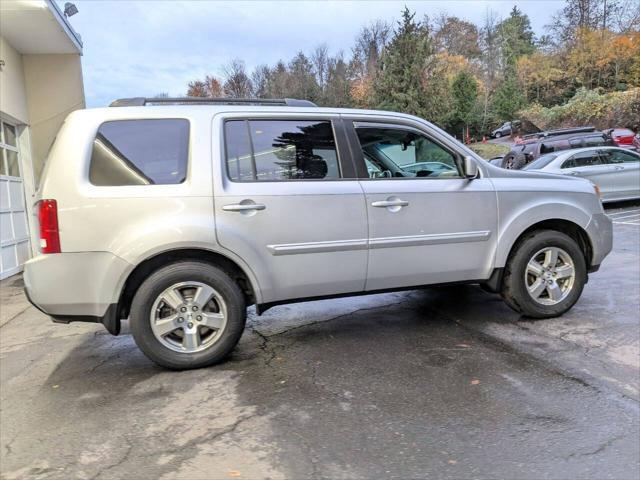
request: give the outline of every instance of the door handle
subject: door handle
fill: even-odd
[[[614,169],[617,170],[624,170],[624,167],[620,166],[614,166]]]
[[[576,172],[575,171],[568,173],[573,176],[579,176],[580,174],[580,172]]]
[[[226,211],[239,212],[248,211],[263,210],[267,207],[263,204],[259,204],[249,203],[245,204],[239,203],[241,204],[231,204],[222,206],[222,210]]]
[[[383,201],[376,201],[371,203],[372,206],[375,207],[383,208],[388,207],[401,207],[408,206],[409,202],[408,201],[400,200],[387,200]]]

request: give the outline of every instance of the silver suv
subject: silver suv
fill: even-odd
[[[49,154],[35,208],[38,217],[40,254],[27,263],[24,275],[27,295],[35,306],[58,322],[86,321],[102,323],[114,336],[120,332],[121,320],[128,319],[136,343],[156,364],[175,369],[202,367],[221,361],[232,351],[244,329],[247,307],[255,304],[258,315],[276,304],[457,282],[476,283],[501,295],[510,307],[524,315],[540,319],[564,314],[579,298],[589,272],[595,272],[612,247],[612,229],[593,184],[583,179],[550,174],[505,170],[491,166],[440,129],[419,118],[394,112],[320,108],[302,100],[259,100],[127,99],[114,102],[114,107],[76,111],[67,118]]]

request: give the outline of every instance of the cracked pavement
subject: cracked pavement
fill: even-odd
[[[242,341],[228,362],[208,369],[175,373],[157,368],[138,351],[125,326],[122,336],[112,337],[101,326],[90,324],[55,325],[24,300],[19,276],[0,283],[0,476],[4,479],[125,479],[396,478],[637,479],[640,475],[640,227],[616,224],[614,252],[591,278],[578,305],[562,318],[540,321],[521,319],[494,296],[474,286],[460,286],[277,306],[260,317],[251,312]]]

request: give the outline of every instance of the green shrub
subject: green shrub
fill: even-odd
[[[603,129],[617,127],[628,127],[636,130],[640,129],[640,88],[635,88],[620,92],[601,93],[597,90],[589,90],[582,88],[577,91],[574,97],[564,104],[551,107],[544,107],[538,104],[534,104],[518,113],[520,118],[531,122],[543,130],[557,128],[588,125]]]

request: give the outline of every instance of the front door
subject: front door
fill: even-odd
[[[615,197],[616,184],[615,179],[618,173],[613,165],[609,165],[605,164],[603,158],[599,153],[597,149],[592,149],[577,152],[563,162],[562,167],[563,173],[588,179],[600,188],[603,200],[609,199]]]
[[[360,181],[365,194],[369,223],[369,258],[366,290],[372,290],[488,278],[491,273],[495,250],[497,222],[497,203],[494,188],[489,179],[481,177],[471,180],[462,177],[459,167],[461,156],[437,134],[419,126],[380,122],[373,123],[357,121],[345,122],[351,130],[350,137],[358,152],[364,178]]]
[[[258,278],[265,303],[288,299],[330,295],[363,290],[366,277],[367,257],[367,214],[362,190],[355,175],[350,155],[338,116],[271,117],[262,115],[254,118],[227,117],[221,123],[227,150],[220,163],[223,167],[214,186],[216,231],[219,243],[241,257]]]
[[[617,199],[636,198],[640,196],[640,155],[634,152],[617,149],[601,149],[600,155],[604,163],[608,166],[611,171],[611,185],[606,188],[611,192],[605,199]]]

